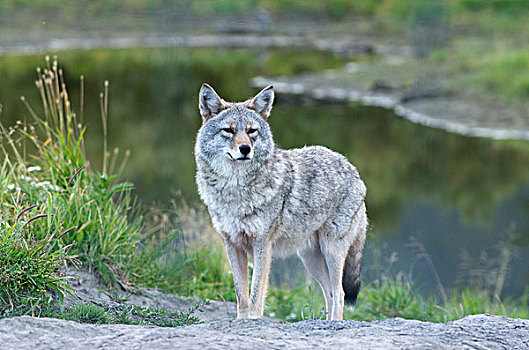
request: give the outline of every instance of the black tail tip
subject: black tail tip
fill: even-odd
[[[344,289],[345,295],[344,301],[348,308],[354,308],[361,285],[361,281],[357,278],[345,291]]]

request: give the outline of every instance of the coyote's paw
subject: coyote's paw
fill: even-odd
[[[262,314],[259,313],[261,312],[251,312],[251,310],[248,314],[247,318],[252,319],[258,319],[262,318]]]
[[[237,314],[237,318],[240,319],[249,318],[249,310],[247,309],[241,309],[243,310],[238,310]]]

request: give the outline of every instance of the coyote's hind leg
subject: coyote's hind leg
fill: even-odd
[[[331,320],[343,320],[344,297],[345,295],[342,284],[343,271],[346,255],[348,250],[348,246],[345,246],[341,240],[337,239],[321,240],[321,249],[327,265],[329,276],[331,296],[331,304],[330,313],[328,319]]]
[[[331,286],[327,264],[318,244],[318,247],[308,247],[302,250],[298,251],[298,255],[301,259],[306,269],[319,284],[323,292],[326,303],[326,319],[329,321],[332,310]]]

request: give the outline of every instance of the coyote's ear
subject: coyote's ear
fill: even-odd
[[[265,120],[269,117],[274,99],[274,94],[273,87],[271,84],[260,92],[248,103],[247,107],[255,111],[261,115]]]
[[[215,116],[223,110],[227,108],[225,101],[223,101],[211,86],[206,83],[204,83],[201,88],[199,94],[199,109],[204,122],[210,118]]]

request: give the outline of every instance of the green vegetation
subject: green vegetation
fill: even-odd
[[[119,182],[117,173],[123,168],[126,158],[118,161],[118,152],[106,152],[102,166],[103,172],[94,172],[84,154],[84,140],[85,126],[79,123],[70,103],[62,71],[55,62],[47,61],[46,69],[40,71],[36,83],[43,107],[41,117],[25,102],[34,120],[32,124],[20,124],[8,130],[0,124],[0,148],[4,158],[0,173],[0,200],[3,204],[0,214],[0,317],[28,314],[39,316],[49,316],[90,323],[118,323],[175,326],[199,322],[192,314],[204,304],[199,303],[187,312],[169,312],[120,303],[118,307],[104,308],[88,303],[64,309],[63,304],[64,296],[72,290],[66,283],[64,274],[68,263],[96,271],[109,286],[124,285],[131,275],[139,276],[146,263],[139,258],[154,259],[158,251],[152,248],[154,244],[141,248],[140,233],[142,219],[130,195],[131,183]],[[108,90],[101,94],[101,108],[103,127],[105,131],[108,115]],[[104,138],[104,150],[108,146]]]
[[[200,307],[209,303],[207,302],[200,302],[195,305],[185,312],[168,312],[162,309],[156,309],[121,303],[115,306],[101,307],[91,303],[78,304],[60,312],[51,313],[49,316],[83,323],[100,324],[118,324],[141,325],[147,325],[163,327],[175,327],[193,324],[200,322],[199,318],[193,315],[196,311],[200,311]]]
[[[225,257],[223,246],[209,244],[202,246],[197,246],[186,247],[184,242],[178,239],[180,232],[177,236],[160,242],[159,235],[153,235],[143,251],[137,253],[137,262],[138,269],[135,273],[134,282],[149,287],[154,287],[166,293],[203,298],[235,301],[233,279],[229,272],[229,265]]]
[[[529,96],[529,54],[526,47],[520,47],[515,44],[510,45],[506,43],[492,47],[483,42],[471,43],[467,40],[463,39],[454,42],[451,48],[434,53],[427,64],[437,65],[442,63],[450,66],[446,68],[446,77],[450,78],[454,89],[481,94],[499,96],[511,101],[522,101]],[[437,60],[436,55],[443,55]]]
[[[6,170],[11,176],[2,178],[2,203],[14,195],[25,196],[27,205],[34,205],[47,215],[47,220],[40,220],[33,224],[32,239],[41,240],[54,230],[65,232],[60,241],[71,247],[71,252],[90,267],[98,270],[107,282],[116,282],[120,275],[120,270],[128,266],[131,254],[138,248],[141,219],[130,196],[131,184],[124,182],[117,183],[114,173],[116,169],[122,168],[124,164],[118,164],[118,156],[116,152],[111,156],[106,152],[101,173],[94,171],[84,155],[84,139],[85,126],[79,123],[75,114],[72,110],[61,69],[57,67],[56,61],[51,64],[48,60],[47,66],[39,75],[36,83],[43,107],[41,117],[25,102],[35,123],[26,125],[18,125],[8,130],[2,127],[2,148]],[[107,93],[101,99],[103,122],[105,126],[107,115]]]
[[[72,245],[62,245],[60,236],[67,232],[62,233],[51,226],[50,213],[46,204],[29,206],[24,200],[24,196],[14,197],[10,203],[7,198],[2,200],[2,209],[0,213],[0,317],[10,313],[39,315],[44,307],[52,301],[52,294],[61,299],[68,290],[64,277],[57,273],[63,263],[71,259],[76,259],[67,252]],[[0,172],[0,178],[5,179],[11,175],[7,173],[7,162]],[[44,229],[45,237],[35,237],[35,231]],[[36,221],[41,221],[37,229]]]
[[[476,288],[466,288],[462,290],[455,290],[445,302],[433,297],[424,297],[416,291],[411,283],[399,278],[388,278],[366,283],[362,288],[354,311],[346,309],[344,313],[344,318],[362,321],[370,321],[394,317],[434,322],[445,322],[458,319],[467,315],[486,313],[518,318],[529,318],[529,313],[527,306],[529,299],[529,293],[525,293],[524,297],[518,299],[496,300],[486,291]],[[270,290],[267,300],[267,316],[293,321],[316,318],[324,318],[325,303],[317,285],[313,284],[291,290],[274,287]]]

